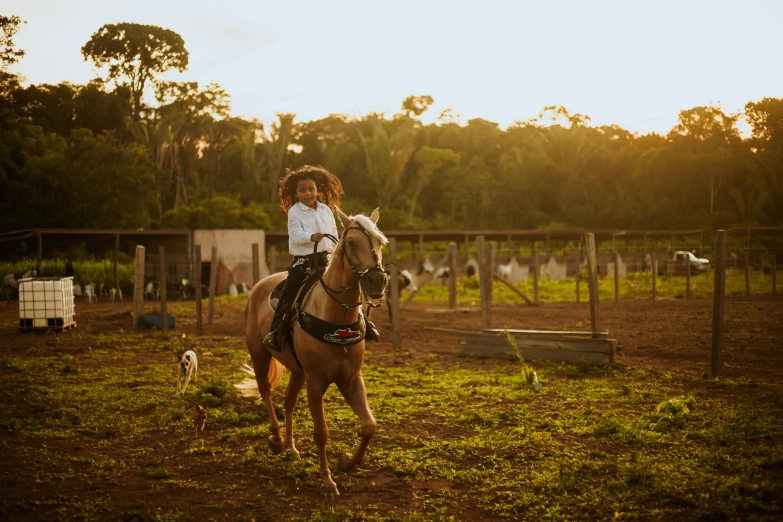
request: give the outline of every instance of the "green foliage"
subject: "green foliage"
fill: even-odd
[[[18,16],[0,16],[0,71],[5,71],[7,67],[17,62],[25,55],[25,51],[20,49],[16,49],[13,40],[21,25],[27,23]]]
[[[73,261],[74,277],[74,282],[83,286],[92,283],[96,284],[96,290],[102,284],[113,287],[115,282],[113,259],[105,259],[101,261]],[[59,259],[44,259],[41,263],[41,277],[66,277],[65,260]],[[19,274],[36,267],[36,259],[21,259],[14,262],[0,262],[0,276],[11,273]],[[134,281],[134,263],[119,263],[120,288],[125,295],[131,295]]]
[[[80,50],[85,59],[92,61],[115,90],[107,91],[102,80],[81,86],[69,84],[20,86],[19,78],[4,72],[0,78],[0,193],[22,195],[0,209],[2,231],[47,226],[129,228],[196,225],[211,228],[284,227],[284,215],[265,220],[257,208],[276,208],[278,181],[287,169],[307,164],[324,165],[341,178],[352,212],[368,212],[380,205],[383,229],[504,229],[545,228],[554,224],[597,229],[717,228],[739,225],[779,225],[783,220],[783,108],[783,99],[769,98],[746,104],[744,114],[753,129],[753,137],[743,140],[737,129],[738,114],[726,114],[718,105],[682,109],[677,123],[668,134],[639,136],[615,125],[592,127],[589,115],[570,113],[564,106],[545,106],[538,118],[500,129],[497,123],[477,118],[459,126],[444,113],[436,123],[424,125],[419,118],[434,102],[430,95],[408,96],[396,115],[371,114],[358,118],[335,114],[316,121],[296,122],[294,114],[281,114],[270,124],[230,116],[230,96],[218,84],[160,80],[166,71],[185,71],[190,57],[181,36],[169,29],[133,23],[102,25]],[[12,41],[21,19],[1,16],[3,65],[23,57]],[[142,93],[155,86],[157,106],[144,107]],[[241,201],[242,212],[228,202]]]
[[[227,197],[219,196],[207,201],[202,201],[191,206],[184,206],[167,211],[164,215],[162,222],[165,228],[217,229],[270,229],[270,219],[262,207],[254,203],[244,206],[239,202]]]
[[[142,107],[142,97],[147,81],[154,81],[156,76],[173,69],[183,72],[188,66],[189,55],[181,36],[173,31],[156,26],[131,23],[106,24],[93,34],[89,41],[80,49],[85,60],[91,60],[99,68],[108,67],[106,80],[120,82],[124,80],[130,88],[132,103],[132,113],[136,119]]]

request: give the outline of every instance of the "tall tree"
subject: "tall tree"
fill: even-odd
[[[428,185],[433,174],[451,166],[456,166],[459,162],[459,155],[449,149],[442,149],[423,146],[415,153],[414,162],[418,167],[410,206],[409,221],[413,222],[417,201],[420,194]]]
[[[263,133],[263,157],[261,174],[266,179],[268,192],[268,202],[275,202],[278,198],[278,181],[283,175],[287,165],[288,149],[293,140],[293,135],[295,114],[278,113],[278,122],[272,124],[271,129],[268,133]]]
[[[214,119],[225,117],[230,109],[230,97],[218,84],[210,83],[203,89],[199,89],[198,82],[165,82],[158,85],[157,99],[161,106],[156,110],[162,129],[158,129],[159,153],[158,162],[171,171],[173,175],[175,194],[173,206],[188,205],[187,182],[194,169],[201,148],[204,144],[203,138],[207,132],[207,128]]]
[[[22,24],[27,23],[18,16],[4,16],[0,15],[0,71],[5,71],[11,65],[18,62],[25,55],[25,51],[20,49],[15,48],[13,39]]]
[[[407,125],[390,136],[379,120],[374,125],[371,136],[366,137],[359,131],[365,155],[368,182],[375,187],[378,204],[382,209],[389,209],[395,195],[399,192],[402,174],[414,150],[413,140],[415,132],[412,124]]]
[[[108,67],[106,81],[126,81],[131,90],[131,113],[134,120],[139,120],[143,104],[143,94],[148,83],[155,83],[158,76],[170,70],[175,69],[181,72],[187,68],[189,55],[181,36],[173,31],[156,26],[130,23],[106,24],[99,29],[81,49],[85,61],[90,60],[99,68]]]

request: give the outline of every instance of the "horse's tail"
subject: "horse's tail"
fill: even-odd
[[[243,381],[235,386],[240,392],[242,396],[255,399],[260,399],[261,395],[258,386],[254,369],[249,364],[244,364],[241,369],[253,377],[247,378]],[[270,390],[275,388],[280,382],[286,371],[285,367],[275,359],[273,357],[270,362],[270,367],[267,376],[269,384]]]

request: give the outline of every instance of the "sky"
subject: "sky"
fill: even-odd
[[[783,3],[776,0],[686,0],[462,1],[396,0],[392,2],[373,1],[189,0],[0,0],[0,14],[21,16],[26,22],[14,40],[28,55],[10,70],[22,73],[29,83],[87,82],[97,74],[79,50],[102,24],[128,22],[157,25],[181,34],[191,57],[187,72],[167,75],[172,80],[219,83],[232,97],[232,114],[272,122],[276,113],[294,113],[301,122],[337,113],[358,117],[373,112],[395,113],[406,96],[430,94],[436,101],[423,120],[432,122],[444,109],[451,109],[463,123],[478,116],[506,127],[516,121],[534,119],[545,105],[562,105],[572,113],[589,114],[594,125],[617,124],[635,133],[667,133],[676,123],[679,110],[716,103],[728,112],[737,112],[749,101],[783,96],[783,69],[779,63],[783,44]]]

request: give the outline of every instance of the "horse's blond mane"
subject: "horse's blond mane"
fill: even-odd
[[[372,236],[378,239],[384,245],[388,245],[388,240],[384,234],[380,230],[377,226],[369,217],[362,214],[351,216],[349,218],[355,222],[364,229]]]

